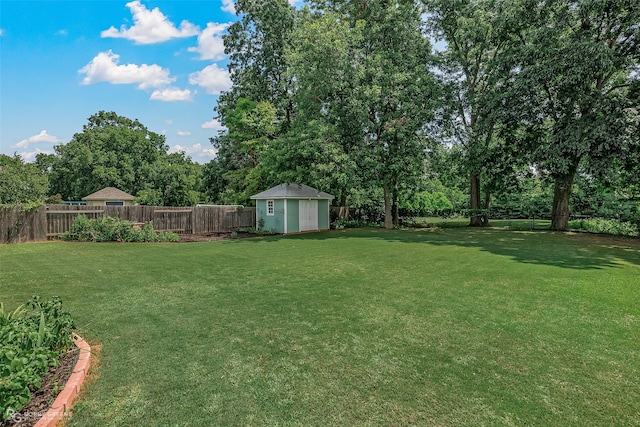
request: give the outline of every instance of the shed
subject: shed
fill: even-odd
[[[256,224],[259,229],[272,230],[276,232],[285,234],[312,231],[328,230],[330,225],[330,217],[329,212],[330,202],[334,196],[303,184],[293,183],[288,184],[284,183],[249,197],[256,202]]]
[[[133,205],[134,196],[113,187],[107,187],[103,189],[82,198],[87,204],[87,206],[128,206]]]

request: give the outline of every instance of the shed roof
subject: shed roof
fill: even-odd
[[[116,188],[112,187],[107,187],[82,198],[82,200],[119,200],[117,201],[132,200],[136,197]]]
[[[334,199],[333,195],[320,191],[304,184],[292,183],[288,184],[284,183],[257,194],[250,197],[252,199],[330,199]]]

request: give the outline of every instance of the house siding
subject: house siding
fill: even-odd
[[[124,206],[133,206],[133,201],[129,200],[126,200],[110,199],[108,200],[90,200],[86,201],[86,205],[89,206],[105,206],[107,201],[108,202],[124,202]]]

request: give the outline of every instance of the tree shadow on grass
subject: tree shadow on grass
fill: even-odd
[[[435,246],[457,246],[467,248],[475,248],[501,256],[505,256],[522,263],[540,264],[573,269],[600,269],[610,267],[618,267],[625,263],[640,265],[640,239],[581,233],[570,233],[543,231],[510,231],[492,228],[455,227],[451,228],[408,229],[401,230],[367,229],[332,230],[327,232],[310,233],[254,239],[242,239],[242,242],[277,242],[286,239],[290,241],[307,240],[351,239],[355,238],[383,240],[393,243],[425,244]]]

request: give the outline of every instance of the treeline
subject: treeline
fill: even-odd
[[[548,216],[554,229],[567,229],[570,214],[637,217],[640,198],[640,5],[630,0],[533,1],[439,0],[408,1],[326,0],[309,1],[301,10],[291,7],[286,0],[238,0],[235,7],[240,19],[230,27],[224,38],[233,88],[220,96],[215,112],[227,130],[211,138],[218,157],[201,167],[182,154],[167,154],[164,138],[112,113],[99,112],[69,144],[56,147],[56,155],[40,155],[36,164],[51,182],[48,194],[59,194],[66,199],[78,198],[110,184],[138,196],[142,202],[179,205],[197,202],[249,204],[249,196],[281,182],[303,182],[336,195],[336,205],[356,207],[358,213],[391,228],[403,212],[429,212],[466,209],[472,225],[487,225],[490,213]]]
[[[18,156],[0,156],[0,203],[14,203],[76,201],[103,188],[111,186],[136,196],[136,202],[144,205],[167,206],[192,206],[202,201],[202,166],[194,162],[182,152],[169,153],[164,136],[151,131],[138,121],[120,116],[113,112],[101,111],[91,116],[81,132],[76,133],[68,143],[54,146],[55,154],[38,154],[34,164],[26,163]]]
[[[549,216],[554,229],[567,229],[570,213],[635,216],[640,198],[640,85],[638,69],[640,54],[640,5],[630,1],[463,1],[435,0],[413,1],[317,0],[296,11],[285,0],[239,1],[235,6],[242,19],[231,26],[224,39],[234,88],[220,97],[216,111],[228,131],[212,139],[219,155],[209,166],[208,195],[221,202],[240,203],[257,190],[282,181],[305,181],[336,195],[339,204],[353,206],[374,216],[382,214],[387,227],[394,225],[403,210],[426,211],[466,208],[471,214],[470,225],[486,225],[491,209]],[[439,40],[436,50],[430,41]]]

